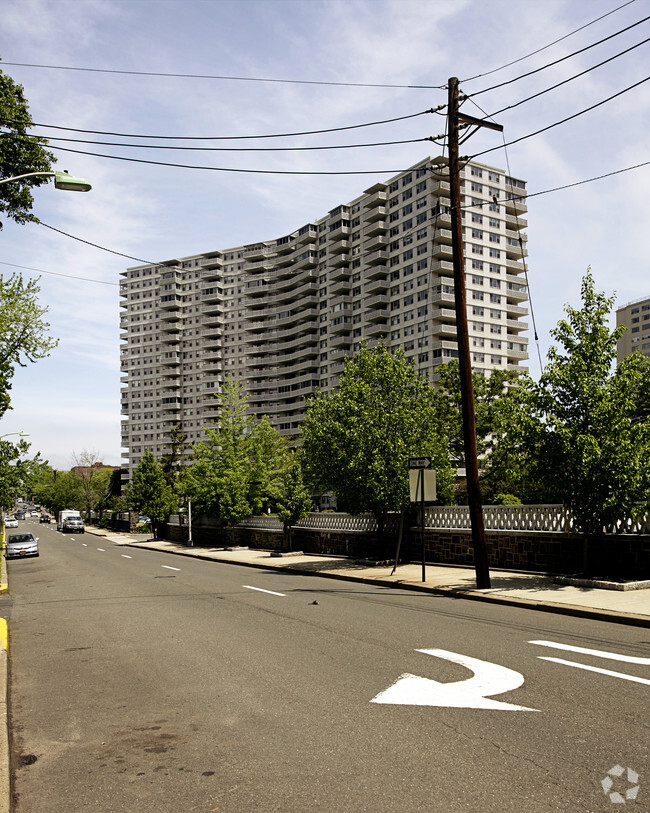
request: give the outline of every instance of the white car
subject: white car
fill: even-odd
[[[29,533],[18,533],[7,535],[5,554],[6,558],[23,558],[31,556],[39,557],[38,542],[38,538],[34,538],[33,534]]]
[[[5,527],[6,528],[18,528],[18,521],[15,517],[11,516],[6,516],[4,521]]]
[[[40,513],[37,511],[32,511],[30,515],[33,518],[38,518],[40,517]]]

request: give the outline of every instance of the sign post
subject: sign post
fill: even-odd
[[[417,503],[419,498],[420,504],[422,563],[422,583],[426,580],[425,548],[424,539],[424,510],[425,500],[432,503],[436,498],[436,479],[435,472],[432,468],[432,461],[430,457],[425,456],[417,458],[409,458],[409,480],[411,501]]]

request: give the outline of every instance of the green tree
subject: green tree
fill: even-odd
[[[248,501],[255,514],[276,503],[283,491],[286,472],[291,460],[287,437],[280,435],[265,415],[260,421],[254,424],[246,445],[246,451],[250,464]]]
[[[193,445],[194,460],[184,473],[184,491],[190,497],[197,513],[208,513],[217,515],[224,525],[233,525],[251,514],[252,507],[248,498],[251,478],[251,463],[249,455],[250,436],[253,426],[252,418],[246,415],[247,399],[241,382],[229,377],[224,383],[222,391],[217,394],[218,405],[217,428],[206,427],[206,439]]]
[[[42,138],[28,135],[28,131],[33,125],[22,86],[15,83],[11,77],[0,71],[0,117],[3,127],[3,134],[0,140],[0,179],[14,177],[32,172],[52,172],[52,165],[56,160],[53,154],[46,150],[47,140]],[[0,185],[0,211],[19,224],[37,220],[31,213],[33,202],[31,189],[48,182],[48,177],[32,177]]]
[[[74,454],[74,474],[79,478],[81,491],[83,498],[87,521],[90,522],[93,509],[106,502],[111,493],[111,469],[98,466],[99,458],[96,452],[85,450],[78,455]]]
[[[25,366],[47,356],[59,343],[48,335],[50,325],[42,320],[50,308],[41,306],[38,301],[39,287],[36,280],[29,280],[26,284],[18,273],[6,279],[0,274],[0,418],[10,407],[10,397],[11,381],[16,366]]]
[[[160,526],[164,523],[175,509],[173,492],[166,479],[161,466],[151,451],[146,451],[134,471],[130,480],[125,489],[125,499],[130,508],[149,516],[152,521],[154,532],[154,537],[158,539]]]
[[[80,478],[70,471],[61,471],[55,470],[48,464],[44,462],[33,475],[31,489],[33,495],[40,504],[45,506],[53,513],[57,515],[62,509],[82,509],[84,504]]]
[[[379,553],[383,556],[383,532],[388,512],[404,509],[409,503],[408,456],[431,455],[437,474],[438,497],[441,502],[451,502],[453,480],[446,437],[437,415],[435,390],[419,375],[401,350],[393,356],[382,343],[370,350],[364,345],[356,357],[347,361],[338,390],[329,396],[318,395],[309,400],[306,416],[302,426],[303,464],[308,482],[317,490],[335,492],[340,499],[344,499],[353,513],[369,511],[375,516],[378,528]]]
[[[13,506],[16,496],[23,493],[26,482],[31,472],[30,462],[24,459],[31,445],[22,439],[16,444],[0,438],[0,508],[7,509]]]
[[[551,334],[560,346],[550,348],[546,365],[538,383],[523,377],[503,437],[502,456],[525,461],[518,473],[514,465],[510,472],[524,482],[522,490],[529,499],[535,491],[539,501],[560,501],[571,510],[579,529],[587,539],[602,536],[605,527],[636,512],[645,512],[650,506],[650,425],[647,400],[650,384],[650,367],[638,352],[625,358],[613,373],[617,342],[623,328],[611,330],[606,322],[615,300],[595,291],[593,277],[589,269],[582,282],[582,308],[565,307],[567,318],[560,321]]]
[[[280,494],[277,501],[277,513],[279,518],[283,523],[285,546],[288,551],[292,549],[292,526],[310,512],[312,504],[311,492],[304,483],[300,464],[295,454],[289,465],[284,471],[282,478]]]
[[[483,462],[486,456],[494,451],[499,437],[498,428],[502,425],[504,415],[508,413],[508,402],[512,399],[514,389],[512,385],[518,376],[515,371],[493,370],[488,377],[473,372],[473,383],[478,460]],[[439,377],[436,403],[439,419],[449,440],[449,446],[452,466],[463,468],[465,463],[459,364],[454,360],[439,367],[437,371]],[[485,469],[482,464],[480,474],[482,492],[487,499],[496,499],[496,494],[504,492],[503,485],[496,476],[496,470]]]

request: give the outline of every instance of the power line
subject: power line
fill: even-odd
[[[69,279],[85,281],[106,285],[119,287],[119,283],[111,282],[78,276],[43,270],[7,262],[0,261],[0,264],[33,272],[40,274],[52,275],[62,277]],[[71,237],[73,235],[66,235]]]
[[[291,170],[276,170],[204,166],[155,161],[124,156],[109,155],[57,146],[58,145],[49,145],[50,149],[72,153],[135,163],[178,168],[250,174],[302,176],[336,176],[359,175],[398,174],[404,169],[376,170],[321,171]]]
[[[152,140],[173,140],[178,141],[201,140],[227,141],[259,139],[299,137],[345,131],[398,122],[410,119],[442,110],[446,105],[440,106],[415,113],[387,119],[333,128],[328,128],[309,131],[255,135],[217,136],[178,136],[138,134],[91,130],[40,123],[32,123],[35,126],[65,131],[125,138],[138,138]],[[6,119],[4,124],[19,123],[11,119]]]
[[[189,74],[179,74],[164,72],[140,71],[113,69],[104,69],[81,67],[12,62],[4,61],[4,65],[45,69],[136,76],[201,79],[286,84],[313,85],[344,87],[356,87],[402,89],[437,89],[444,90],[444,85],[435,86],[425,85],[407,85],[383,83],[342,82],[330,81],[289,79],[233,76],[225,75]]]
[[[536,69],[520,75],[514,78],[490,87],[472,93],[471,96],[477,96],[513,83],[523,78],[533,75],[593,48],[645,22],[650,19],[650,15],[600,40]]]
[[[473,155],[471,160],[504,147],[510,146],[519,142],[540,134],[578,117],[618,97],[650,80],[650,75],[642,80],[593,105],[552,124],[502,145],[487,149]]]
[[[650,166],[650,160],[638,164],[590,178],[524,195],[514,196],[499,199],[499,203],[528,199],[583,185],[645,167]],[[39,220],[39,224],[51,230],[69,238],[106,252],[119,256],[134,260],[139,263],[147,265],[161,265],[160,261],[145,260],[113,250],[55,228]],[[111,283],[63,274],[56,275],[92,282],[97,282],[103,284],[115,285],[119,283]],[[482,204],[471,204],[461,207],[462,212],[477,208],[482,208]],[[409,231],[410,234],[418,228],[424,228],[425,224],[420,224]],[[56,272],[47,272],[36,269],[27,269],[42,273],[54,274]],[[20,268],[24,266],[0,262],[0,264],[8,265]]]
[[[461,80],[461,84],[493,74],[527,59],[545,50],[579,32],[636,1],[637,0],[629,0],[609,12],[608,12],[546,45],[545,45],[530,53],[506,64],[486,72]]]
[[[290,152],[334,150],[379,147],[417,143],[434,139],[429,137],[359,144],[288,147],[200,147],[171,145],[141,144],[66,138],[54,137],[47,137],[48,146],[53,146],[51,142],[75,143],[92,145],[113,146],[140,149],[212,152]],[[0,133],[0,137],[8,137],[17,139],[46,138],[35,134],[21,135],[10,133]]]
[[[513,104],[507,106],[491,114],[484,114],[489,117],[493,117],[501,113],[519,106],[559,87],[594,70],[643,45],[650,42],[650,37],[640,42],[609,58],[548,88],[525,98]],[[471,97],[467,98],[472,101]]]

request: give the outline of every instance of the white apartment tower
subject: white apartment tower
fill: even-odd
[[[252,414],[267,415],[283,434],[297,434],[307,397],[318,391],[331,392],[337,385],[346,358],[355,354],[364,339],[370,346],[382,339],[389,348],[402,348],[421,373],[435,380],[435,367],[457,356],[447,161],[443,158],[427,159],[387,181],[375,184],[354,200],[331,210],[327,215],[277,239],[127,269],[121,282],[121,350],[124,465],[132,470],[147,449],[158,457],[169,450],[170,430],[180,424],[190,443],[203,438],[203,427],[215,421],[215,397],[223,381],[230,373],[244,382]],[[488,374],[493,369],[527,370],[527,288],[524,277],[526,184],[490,166],[470,162],[461,174],[468,322],[474,369]]]

